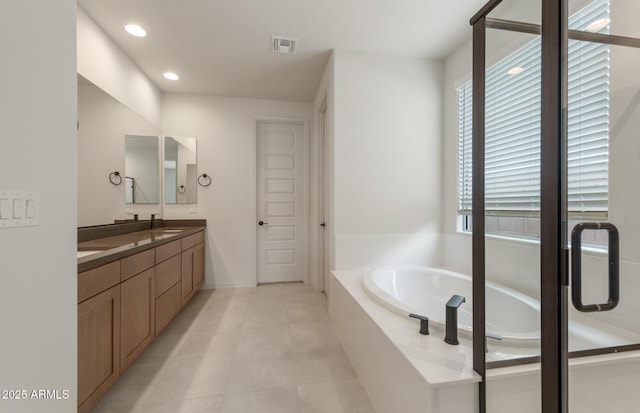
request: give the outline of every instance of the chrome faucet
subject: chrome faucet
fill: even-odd
[[[457,334],[458,332],[458,328],[457,315],[458,309],[465,301],[465,297],[460,295],[453,295],[446,304],[446,316],[445,333],[445,337],[444,341],[449,344],[454,345],[458,345],[459,343]]]

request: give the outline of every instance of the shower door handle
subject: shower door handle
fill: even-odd
[[[573,228],[571,236],[571,289],[572,301],[575,308],[582,312],[594,312],[609,311],[615,308],[619,301],[619,234],[617,228],[612,223],[599,223],[579,223]],[[609,239],[608,248],[608,268],[609,272],[608,277],[608,299],[606,303],[598,304],[583,304],[582,299],[581,236],[584,229],[597,230],[607,230]]]

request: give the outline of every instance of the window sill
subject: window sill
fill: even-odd
[[[540,247],[540,240],[536,239],[532,239],[492,234],[486,234],[486,238],[490,240],[496,241],[531,247]],[[608,255],[608,250],[606,247],[588,246],[582,245],[582,253],[586,255],[599,257]],[[470,238],[473,232],[457,230],[457,234],[462,235]],[[569,244],[569,249],[571,248]]]

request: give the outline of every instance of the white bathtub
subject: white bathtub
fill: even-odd
[[[457,294],[465,297],[466,301],[458,310],[458,329],[461,336],[472,337],[472,281],[470,276],[440,269],[417,267],[401,267],[392,269],[381,269],[367,273],[362,277],[363,288],[370,297],[383,306],[400,315],[407,316],[411,313],[427,316],[430,321],[430,327],[443,330],[445,322],[445,305],[451,296]],[[538,300],[513,290],[487,281],[486,296],[486,332],[501,337],[499,344],[516,347],[538,345],[540,341],[540,306]]]
[[[393,295],[418,297],[418,305],[429,298],[439,302],[440,315],[428,315],[442,323],[446,300],[453,294],[463,294],[469,299],[465,306],[470,309],[471,289],[468,276],[438,269],[399,267],[392,270],[381,270],[375,274],[357,270],[332,272],[330,279],[329,311],[333,326],[377,412],[384,413],[406,412],[435,413],[473,413],[477,411],[477,383],[482,380],[473,370],[473,344],[466,338],[457,346],[448,345],[442,339],[443,331],[434,331],[429,337],[418,334],[418,322],[406,316],[413,310],[406,304],[395,305]],[[582,413],[599,413],[616,405],[615,411],[636,411],[640,401],[637,385],[640,379],[640,350],[569,359],[570,405]],[[536,413],[540,411],[540,363],[516,364],[510,367],[487,369],[487,395],[488,411],[499,413],[511,412]],[[570,345],[580,342],[579,350],[638,343],[640,338],[609,323],[571,312]],[[486,361],[512,360],[541,354],[537,346],[503,346],[491,340]],[[410,278],[428,279],[446,298],[433,297],[431,292],[412,294],[418,290],[402,281],[403,274]],[[529,312],[526,308],[537,307],[537,301],[516,292],[510,296],[526,298],[522,311]],[[492,285],[486,296],[498,300],[494,295],[510,289]],[[383,286],[386,281],[390,294],[374,283],[374,278],[378,278]],[[507,309],[497,314],[499,320],[515,312]],[[510,298],[505,298],[507,305],[518,307]],[[374,295],[369,289],[385,293]],[[461,324],[471,324],[460,317]],[[386,271],[392,275],[379,275]]]

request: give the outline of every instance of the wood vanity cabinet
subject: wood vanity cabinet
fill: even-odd
[[[204,232],[198,232],[78,274],[78,412],[87,413],[120,376],[177,314],[204,283]]]
[[[78,305],[78,412],[83,413],[88,412],[91,408],[107,391],[120,375],[120,324],[121,320],[120,311],[120,285],[116,285],[83,302]]]

